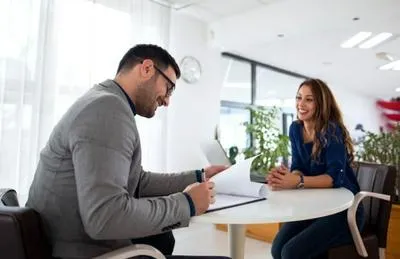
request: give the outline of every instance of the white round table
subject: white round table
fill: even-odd
[[[198,222],[218,224],[228,224],[229,236],[230,256],[234,259],[244,259],[245,229],[245,224],[255,224],[285,222],[303,220],[321,217],[331,215],[348,209],[352,204],[354,196],[350,191],[344,188],[335,189],[330,188],[328,189],[309,189],[293,190],[271,191],[269,192],[266,200],[261,201],[208,213],[198,216],[192,218],[192,222]]]

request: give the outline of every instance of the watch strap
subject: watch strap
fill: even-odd
[[[297,189],[301,189],[304,188],[304,176],[301,174],[299,174],[300,177],[300,181],[297,186]]]

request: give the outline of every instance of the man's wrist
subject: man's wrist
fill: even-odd
[[[187,199],[189,204],[190,210],[190,215],[191,217],[195,216],[196,212],[195,207],[193,200],[189,194],[185,192],[183,192],[183,193]]]

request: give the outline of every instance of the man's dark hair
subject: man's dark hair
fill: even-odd
[[[129,70],[137,64],[139,64],[142,60],[147,59],[151,59],[155,64],[158,68],[164,71],[170,66],[174,69],[177,78],[179,78],[181,74],[179,67],[176,62],[174,58],[164,49],[156,45],[150,44],[138,44],[133,47],[124,55],[119,64],[117,72],[118,73],[125,70]]]

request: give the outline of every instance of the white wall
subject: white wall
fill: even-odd
[[[178,81],[176,89],[172,97],[167,116],[167,169],[169,172],[190,169],[200,168],[206,165],[206,161],[202,154],[199,146],[202,141],[213,138],[215,126],[217,125],[219,119],[220,91],[222,84],[223,76],[220,50],[213,48],[207,44],[208,36],[207,25],[203,22],[196,19],[173,11],[171,19],[171,25],[169,50],[179,63],[184,56],[188,55],[196,57],[201,63],[203,72],[200,80],[194,84],[187,84],[182,79]]]
[[[352,132],[357,124],[359,123],[363,124],[365,130],[375,132],[379,132],[379,126],[383,125],[381,118],[380,113],[376,105],[376,99],[356,92],[351,91],[345,88],[341,87],[330,86],[342,111],[344,116],[344,120],[345,124],[350,132]]]

